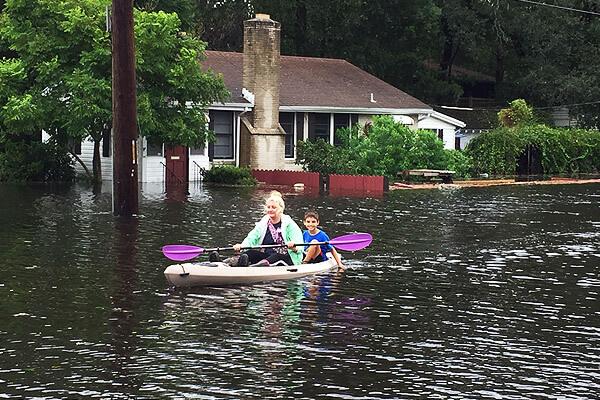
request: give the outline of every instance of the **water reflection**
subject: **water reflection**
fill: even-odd
[[[166,198],[171,201],[178,202],[186,201],[188,197],[189,193],[188,188],[189,182],[171,182],[166,185]]]
[[[365,250],[342,254],[348,269],[339,274],[326,274],[301,280],[235,287],[178,289],[168,287],[162,272],[168,263],[159,250],[164,244],[183,243],[206,247],[230,245],[242,239],[262,213],[263,198],[271,188],[252,190],[191,185],[180,200],[166,193],[162,186],[143,185],[138,219],[122,220],[112,216],[110,188],[15,185],[0,185],[0,314],[0,398],[204,398],[208,399],[237,398],[350,398],[379,399],[398,398],[503,399],[542,398],[596,399],[600,389],[597,367],[600,356],[599,288],[600,230],[598,185],[479,188],[449,192],[429,191],[393,193],[382,198],[325,196],[293,190],[284,193],[288,213],[299,222],[306,208],[318,209],[324,229],[333,237],[358,231],[371,232],[376,240]]]
[[[134,217],[115,217],[114,247],[116,252],[115,277],[115,291],[112,297],[112,310],[110,320],[110,324],[113,332],[112,337],[112,345],[114,349],[114,359],[112,363],[112,383],[118,383],[129,389],[140,387],[139,378],[136,374],[131,374],[129,370],[137,345],[137,339],[135,330],[136,316],[138,305],[137,297],[139,280],[139,264],[137,251],[138,241],[138,219]]]

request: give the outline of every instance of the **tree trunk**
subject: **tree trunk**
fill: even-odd
[[[86,173],[86,174],[88,177],[88,178],[92,179],[92,175],[89,169],[86,165],[81,159],[74,151],[70,150],[69,151],[69,152],[82,167]]]
[[[453,46],[454,48],[453,38],[446,21],[444,17],[442,20],[442,30],[445,38],[443,51],[442,58],[440,64],[440,68],[444,73],[444,77],[447,82],[451,82],[451,78],[453,58]]]
[[[502,83],[504,79],[505,65],[504,66],[505,58],[505,50],[503,42],[499,39],[496,49],[496,65],[495,78],[496,84]]]
[[[305,0],[296,0],[296,16],[295,27],[294,42],[296,49],[296,55],[305,56],[306,38],[307,16],[307,11],[306,7]]]
[[[92,163],[93,167],[93,182],[98,183],[102,182],[101,160],[100,155],[100,143],[102,139],[98,140],[94,140],[94,144],[93,159]]]

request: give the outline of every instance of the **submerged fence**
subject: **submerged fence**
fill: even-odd
[[[346,175],[330,174],[328,175],[310,172],[281,170],[263,170],[253,169],[252,176],[261,182],[278,185],[287,185],[292,186],[298,184],[302,184],[306,187],[317,188],[321,191],[344,194],[363,193],[367,192],[371,193],[385,193],[389,191],[389,181],[387,177],[383,176],[351,175]]]

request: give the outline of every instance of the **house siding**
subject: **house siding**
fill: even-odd
[[[91,174],[92,172],[93,164],[94,142],[90,139],[84,139],[81,144],[81,154],[77,155],[80,159],[88,168]],[[112,148],[110,152],[111,156],[107,157],[103,157],[103,143],[101,140],[100,145],[101,171],[103,180],[112,180],[113,173]],[[85,170],[76,159],[74,165],[76,174],[82,175],[86,174]],[[112,144],[112,138],[111,140],[111,146]]]
[[[452,150],[455,149],[455,133],[459,127],[444,121],[438,119],[433,117],[428,117],[418,122],[418,128],[425,130],[432,130],[436,132],[441,129],[442,131],[442,140],[444,144],[444,148]]]

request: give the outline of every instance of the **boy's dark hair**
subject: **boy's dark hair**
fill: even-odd
[[[309,217],[311,217],[317,220],[318,221],[320,221],[319,216],[319,214],[314,210],[310,209],[306,211],[304,216],[303,221],[307,219]]]

